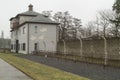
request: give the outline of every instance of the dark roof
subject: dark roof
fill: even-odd
[[[41,14],[38,15],[29,21],[31,22],[35,22],[48,23],[58,23],[54,21],[53,21],[49,18]]]
[[[25,23],[19,24],[18,28],[25,24],[26,23],[32,23],[45,24],[52,24],[56,25],[60,24],[54,21],[48,17],[44,15],[39,13],[32,10],[30,6],[29,9],[29,10],[25,12],[17,14],[16,16],[11,18],[10,21],[13,19],[18,18],[20,16],[29,16],[33,18],[28,21],[23,22]],[[13,30],[14,29],[10,30],[13,31]]]
[[[60,24],[52,20],[48,17],[42,14],[32,11],[25,11],[27,12],[20,13],[17,15],[16,16],[16,17],[21,16],[33,16],[33,19],[32,19],[26,22],[36,22],[39,23],[37,22],[44,23],[53,23],[51,24],[55,23],[56,24]],[[11,18],[10,20],[14,18],[15,17]]]
[[[25,11],[27,12],[20,13],[15,17],[20,16],[35,16],[39,15],[39,13],[32,11]]]
[[[10,21],[16,17],[13,17],[9,19]]]

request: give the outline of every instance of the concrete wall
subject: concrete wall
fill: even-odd
[[[83,40],[83,55],[86,56],[93,57],[97,57],[100,58],[98,57],[102,58],[100,57],[104,58],[104,43],[103,39],[93,39],[91,40]],[[112,38],[111,39],[107,39],[107,47],[108,57],[113,58],[120,58],[120,39]],[[79,40],[76,40],[72,41],[66,41],[66,54],[80,55],[80,41]],[[63,47],[63,43],[61,40],[58,44],[58,51],[59,53],[63,53],[63,49],[64,51]]]

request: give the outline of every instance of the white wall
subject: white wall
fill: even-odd
[[[29,31],[30,35],[29,39],[30,37],[29,42],[29,52],[30,54],[33,50],[34,52],[34,44],[37,43],[38,43],[38,48],[39,50],[43,50],[44,52],[44,50],[50,52],[56,51],[57,47],[57,37],[56,32],[57,34],[56,29],[57,28],[56,25],[48,24],[30,24],[29,27],[30,33]],[[37,28],[37,33],[35,33],[35,27],[36,25],[38,29]]]
[[[14,37],[15,31],[12,31],[11,34],[11,45],[14,45],[15,43],[15,35]],[[15,50],[13,49],[11,49],[11,52],[15,52]],[[13,48],[14,48],[14,47],[13,46]]]
[[[28,26],[29,28],[29,53],[33,53],[31,52],[34,51],[34,44],[37,43],[38,43],[38,50],[44,50],[42,51],[52,52],[57,50],[57,25],[47,24],[38,24],[26,23],[26,24],[20,27],[17,31],[18,36],[17,34],[16,36],[16,31],[11,32],[13,33],[13,38],[11,40],[11,44],[15,44],[16,39],[20,40],[19,41],[20,46],[19,53],[29,54],[28,53],[28,47],[27,49],[28,45],[27,39],[28,33],[27,33],[28,31]],[[24,52],[21,48],[21,44],[22,44],[24,43],[26,44],[26,48]],[[35,26],[37,26],[37,34],[35,31]],[[23,35],[23,29],[25,26],[25,32]],[[13,52],[15,52],[15,50],[10,50]]]
[[[19,53],[22,53],[27,54],[27,38],[28,32],[27,34],[28,26],[27,24],[24,25],[19,28],[18,35],[19,33],[18,38],[20,46],[20,48]],[[21,44],[25,43],[26,47],[25,45],[26,48],[24,52],[23,49],[22,51]],[[25,33],[23,35],[23,28],[25,28]]]
[[[17,30],[13,31],[11,33],[11,44],[13,45],[17,44],[16,43],[16,39],[18,39]],[[11,52],[15,52],[15,49],[12,49]],[[16,46],[14,46],[14,47],[15,47]]]

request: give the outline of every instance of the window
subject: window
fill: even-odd
[[[35,33],[37,33],[37,28],[39,27],[35,26]]]
[[[16,44],[14,44],[14,50],[16,50]]]
[[[23,43],[23,51],[25,51],[26,47],[25,43]]]
[[[11,48],[13,51],[13,44],[11,44]]]
[[[25,27],[23,27],[23,34],[25,34]]]
[[[34,45],[34,50],[37,51],[38,45],[36,42]]]

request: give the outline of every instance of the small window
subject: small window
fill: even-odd
[[[36,42],[34,45],[34,50],[37,51],[38,45]]]
[[[14,50],[16,50],[16,44],[14,44]]]
[[[23,43],[23,51],[25,51],[26,47],[25,43]]]
[[[25,27],[23,27],[23,34],[25,34]]]
[[[35,26],[35,33],[37,33],[37,28],[39,27]]]

